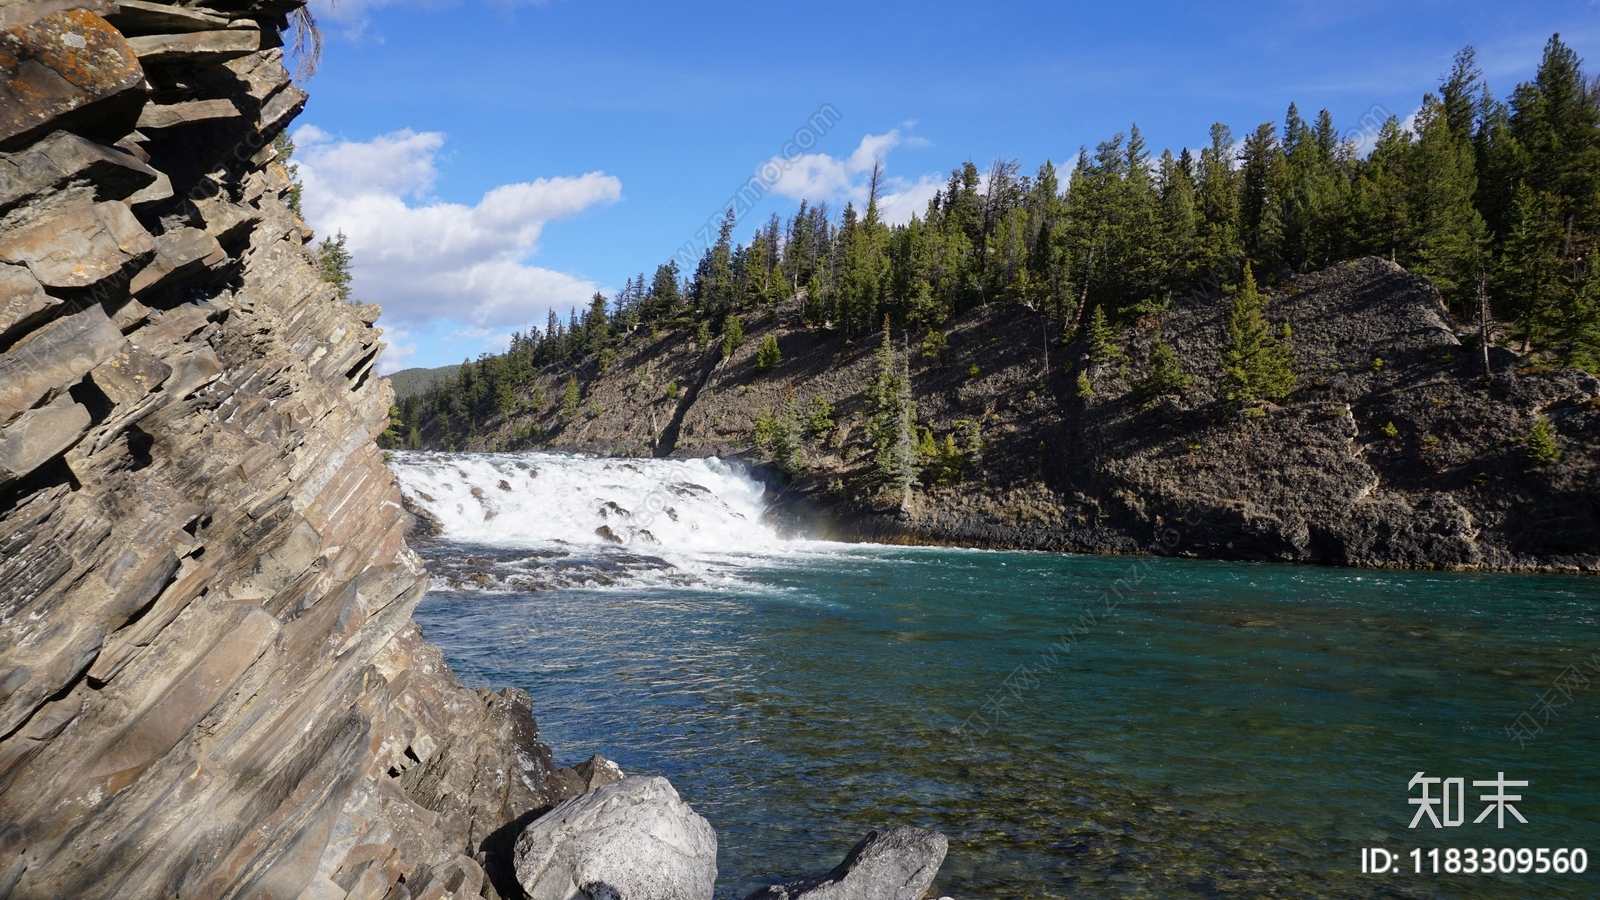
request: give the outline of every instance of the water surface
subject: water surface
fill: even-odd
[[[624,462],[537,454],[492,457],[403,454],[395,464],[408,493],[445,521],[448,537],[425,550],[440,580],[416,616],[467,684],[518,685],[532,693],[543,737],[570,763],[599,751],[633,773],[664,774],[719,833],[720,897],[738,898],[766,882],[830,869],[867,830],[906,823],[939,829],[952,841],[936,888],[955,897],[1597,897],[1600,867],[1578,875],[1413,874],[1410,848],[1582,847],[1599,855],[1600,657],[1600,581],[1581,578],[1393,572],[1178,560],[780,542],[759,525],[760,491],[737,471],[713,462]],[[1415,773],[1467,779],[1466,825],[1411,830],[1408,782]],[[1499,774],[1531,782],[1517,805],[1529,824],[1474,824],[1485,789],[1470,785]],[[1383,847],[1402,856],[1401,874],[1362,874],[1361,847]],[[1506,730],[1543,695],[1560,703],[1521,721],[1539,732],[1519,743]]]

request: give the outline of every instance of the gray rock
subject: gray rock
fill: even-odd
[[[163,129],[212,121],[240,118],[241,114],[232,101],[225,99],[182,102],[164,105],[148,105],[142,112],[137,124],[140,129],[153,131]]]
[[[52,391],[63,387],[85,374],[119,350],[126,341],[99,306],[92,306],[72,315],[60,318],[41,328],[0,356],[0,426],[32,407]]]
[[[85,288],[121,272],[125,266],[150,254],[155,248],[155,241],[134,217],[128,206],[122,202],[110,201],[82,207],[43,222],[0,242],[0,261],[27,264],[35,278],[48,288]]]
[[[60,305],[62,301],[47,296],[38,282],[24,266],[0,264],[0,340],[20,326],[25,326],[40,313]]]
[[[21,152],[0,155],[0,212],[4,212],[28,200],[73,180],[86,179],[94,184],[96,195],[102,199],[122,199],[156,182],[161,175],[128,151],[87,140],[77,135],[62,131],[54,134]]]
[[[717,837],[708,822],[690,809],[665,778],[632,776],[566,801],[524,829],[516,844],[516,868],[518,881],[531,900],[563,900],[613,898],[617,900],[711,900],[716,878]]]
[[[903,825],[887,832],[873,831],[849,852],[841,864],[827,874],[766,887],[751,894],[746,900],[922,900],[932,883],[947,853],[948,841],[941,833]]]
[[[206,31],[177,34],[153,35],[128,38],[127,42],[142,64],[204,63],[213,64],[248,55],[257,51],[261,45],[261,33],[253,29],[230,28],[222,30]]]
[[[179,227],[155,238],[157,256],[134,277],[128,289],[137,296],[150,290],[169,286],[207,269],[219,267],[228,261],[228,257],[215,237],[197,228]]]
[[[90,414],[83,405],[70,402],[70,398],[63,396],[62,402],[28,412],[0,432],[0,486],[24,476],[63,452],[79,439],[91,423]]]
[[[301,0],[232,0],[219,11],[134,0],[0,0],[0,427],[0,898],[269,897],[278,900],[434,900],[518,896],[512,857],[516,837],[536,814],[621,774],[600,759],[579,770],[558,768],[539,736],[526,692],[465,689],[409,617],[429,581],[405,546],[401,498],[372,438],[384,429],[392,396],[386,380],[368,377],[380,350],[377,307],[342,303],[303,246],[314,237],[283,202],[291,178],[273,159],[272,139],[306,102],[282,65],[278,24]],[[125,34],[154,66],[148,84]],[[152,92],[163,102],[134,130]]]
[[[143,70],[124,37],[98,14],[115,8],[102,0],[88,0],[84,2],[12,4],[0,9],[0,46],[5,46],[7,57],[26,64],[7,63],[6,77],[0,80],[0,150],[13,150],[56,130],[64,129],[111,141],[127,132],[146,99]]]
[[[106,18],[126,36],[152,35],[165,33],[216,30],[227,28],[231,22],[228,18],[196,9],[192,10],[179,6],[142,0],[119,0],[113,12],[107,14]]]

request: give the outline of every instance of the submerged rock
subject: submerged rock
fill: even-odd
[[[849,852],[841,864],[826,874],[766,887],[751,894],[746,900],[920,900],[926,895],[946,855],[949,840],[937,832],[909,826],[871,832]]]
[[[711,900],[716,880],[717,838],[709,823],[690,808],[664,778],[634,776],[597,788],[561,804],[527,827],[517,841],[515,859],[518,882],[531,900],[570,900],[582,897],[592,900]]]

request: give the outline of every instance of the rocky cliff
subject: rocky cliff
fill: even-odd
[[[560,398],[569,377],[583,386],[578,413],[565,416],[558,403],[489,420],[467,444],[474,449],[531,447],[530,434],[556,448],[618,454],[756,455],[751,441],[757,416],[821,397],[833,405],[836,425],[806,444],[804,469],[791,479],[777,513],[786,522],[848,539],[1096,552],[1141,552],[1371,566],[1600,571],[1600,379],[1493,346],[1488,380],[1472,326],[1454,324],[1430,282],[1386,261],[1363,258],[1275,285],[1266,313],[1275,327],[1290,326],[1298,387],[1284,402],[1244,415],[1223,405],[1220,366],[1230,302],[1225,292],[1198,292],[1139,322],[1122,339],[1121,356],[1093,362],[1083,341],[1063,343],[1045,315],[1015,305],[980,307],[948,324],[940,341],[916,330],[893,334],[909,370],[919,421],[940,441],[952,435],[965,452],[958,480],[926,482],[905,508],[871,483],[866,392],[881,334],[848,342],[835,332],[802,327],[797,304],[773,306],[746,318],[746,338],[731,357],[695,343],[689,329],[627,336],[603,373],[594,357],[577,366],[545,370],[530,397]],[[1176,352],[1193,386],[1153,405],[1136,391],[1158,332]],[[1527,437],[1540,420],[1549,422],[1562,458],[1540,466],[1529,459]],[[758,345],[776,335],[783,360],[768,373],[757,367]],[[1093,392],[1082,397],[1077,374],[1087,375]]]
[[[307,99],[283,68],[280,37],[300,0],[220,0],[208,6],[125,0],[0,1],[0,898],[116,897],[441,898],[517,892],[508,864],[517,819],[612,776],[604,766],[559,770],[538,738],[525,693],[465,690],[409,619],[428,582],[405,543],[399,497],[372,439],[386,424],[390,387],[371,370],[380,351],[377,306],[346,305],[317,275],[304,226],[284,204],[289,181],[270,144]]]

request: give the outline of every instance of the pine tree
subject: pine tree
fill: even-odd
[[[280,131],[273,140],[272,145],[277,154],[274,161],[284,168],[290,186],[281,195],[282,202],[295,216],[303,218],[304,214],[302,208],[303,185],[299,178],[299,166],[292,161],[296,148],[287,131]]]
[[[1306,124],[1292,103],[1286,120],[1282,142],[1284,154],[1284,173],[1282,193],[1283,257],[1286,265],[1297,272],[1324,267],[1338,258],[1344,243],[1344,223],[1347,216],[1349,184],[1340,162],[1341,146],[1329,112],[1322,109],[1314,126]]]
[[[1400,127],[1399,119],[1391,116],[1381,128],[1372,151],[1358,167],[1352,189],[1351,210],[1353,238],[1357,252],[1385,257],[1393,261],[1398,259],[1402,248],[1409,248],[1412,231],[1406,177],[1406,164],[1411,148],[1410,134]]]
[[[935,479],[937,483],[946,484],[960,480],[963,464],[963,455],[957,444],[954,433],[947,435],[938,448],[935,460]]]
[[[583,323],[583,347],[586,352],[596,352],[608,347],[611,342],[611,330],[606,311],[606,299],[600,292],[594,292],[590,305],[584,316]]]
[[[679,314],[682,304],[678,283],[679,272],[675,260],[658,266],[650,284],[648,305],[651,319],[671,319]]]
[[[755,443],[768,452],[769,457],[781,471],[791,476],[803,471],[806,465],[804,454],[804,440],[798,412],[793,401],[788,401],[775,416],[764,411],[757,418],[754,434]]]
[[[1227,126],[1218,122],[1211,127],[1211,145],[1201,151],[1200,170],[1196,200],[1198,217],[1197,270],[1219,277],[1237,270],[1237,262],[1242,253],[1239,235],[1239,197],[1237,187],[1237,175],[1233,167],[1233,136]]]
[[[1544,466],[1559,461],[1563,453],[1555,437],[1555,432],[1549,420],[1541,417],[1536,422],[1527,436],[1527,457],[1534,466]]]
[[[1563,309],[1568,305],[1570,288],[1566,266],[1560,254],[1564,232],[1559,199],[1548,193],[1537,193],[1525,182],[1517,188],[1514,197],[1510,232],[1505,238],[1497,278],[1499,288],[1516,302],[1519,319],[1517,330],[1526,344],[1535,348],[1548,347],[1558,339]]]
[[[1197,211],[1191,159],[1187,150],[1176,159],[1170,151],[1163,151],[1158,170],[1160,212],[1159,247],[1163,270],[1160,276],[1160,288],[1167,297],[1186,289],[1192,281],[1199,253]]]
[[[1087,325],[1087,337],[1090,360],[1101,363],[1120,359],[1123,355],[1119,347],[1119,333],[1109,325],[1102,306],[1096,306]]]
[[[1162,339],[1159,332],[1152,344],[1149,360],[1149,370],[1146,376],[1135,385],[1135,392],[1149,405],[1166,396],[1182,396],[1192,386],[1192,377],[1184,373],[1177,355]]]
[[[744,338],[744,332],[742,320],[737,315],[727,317],[724,324],[724,340],[722,346],[722,356],[726,358],[731,357]]]
[[[1278,401],[1288,396],[1295,386],[1294,358],[1290,349],[1274,335],[1264,312],[1266,299],[1257,289],[1249,264],[1244,269],[1242,285],[1235,292],[1227,328],[1228,344],[1221,358],[1225,400],[1234,407],[1245,407],[1260,401]]]
[[[756,369],[761,372],[769,372],[781,362],[781,351],[778,340],[774,334],[768,333],[763,339],[756,356]]]
[[[1563,361],[1566,365],[1581,369],[1592,374],[1600,375],[1600,277],[1591,271],[1582,288],[1571,302],[1558,331],[1559,338],[1564,346]]]
[[[580,396],[580,389],[576,377],[569,377],[564,390],[561,411],[562,418],[569,421],[575,418],[579,412]]]
[[[1469,134],[1457,134],[1451,128],[1447,107],[1430,95],[1426,96],[1415,127],[1419,138],[1413,146],[1413,160],[1408,169],[1410,214],[1417,236],[1416,247],[1404,260],[1418,273],[1429,277],[1455,310],[1463,311],[1475,300],[1477,277],[1484,267],[1483,248],[1487,238],[1486,227],[1473,202],[1476,192],[1475,156]]]
[[[893,346],[892,334],[887,316],[884,320],[883,342],[877,355],[875,372],[868,389],[870,420],[869,424],[873,445],[873,474],[875,479],[900,498],[903,507],[908,503],[916,475],[916,458],[912,424],[912,407],[907,376],[901,367]]]
[[[1271,122],[1260,125],[1245,141],[1240,154],[1241,167],[1240,228],[1243,246],[1250,260],[1270,273],[1282,265],[1284,231],[1282,206],[1285,191],[1284,158]]]
[[[319,274],[323,281],[336,286],[340,300],[349,301],[353,276],[352,268],[353,258],[347,247],[347,237],[340,229],[334,237],[323,239],[317,246],[317,257]]]

